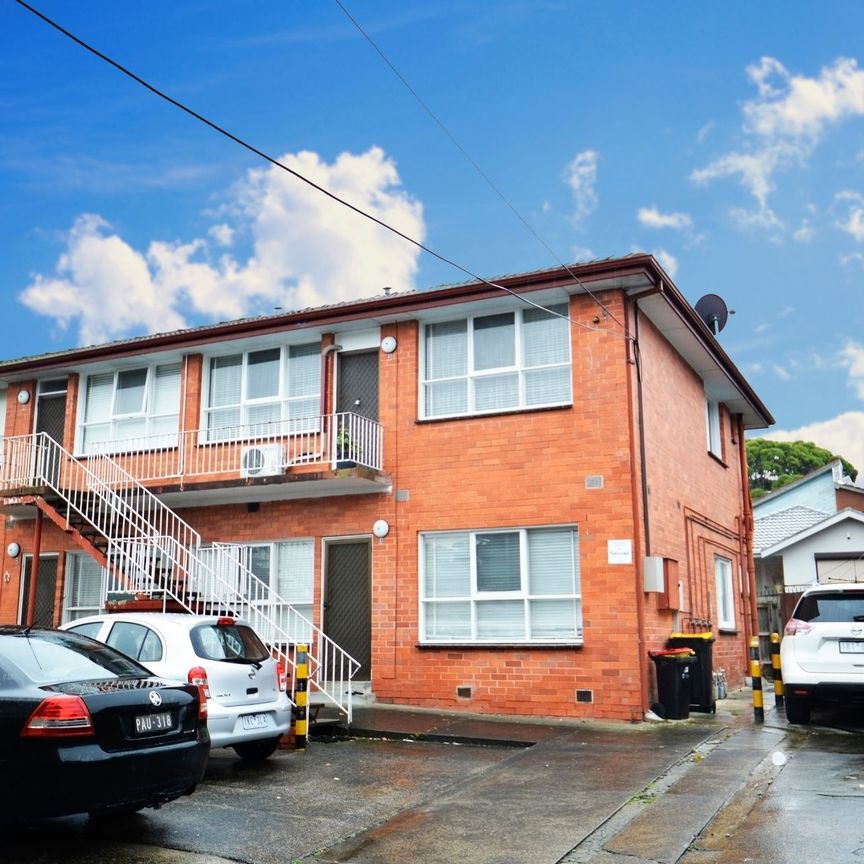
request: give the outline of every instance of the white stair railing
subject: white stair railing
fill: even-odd
[[[63,501],[68,521],[74,511],[107,541],[109,592],[161,594],[164,609],[169,597],[191,612],[201,611],[201,603],[247,619],[267,640],[291,677],[291,693],[296,679],[296,665],[290,649],[304,641],[309,645],[310,684],[351,720],[352,710],[351,680],[360,664],[253,574],[231,544],[216,544],[203,550],[200,534],[107,455],[89,455],[86,466],[45,433],[3,440],[3,461],[0,467],[0,494],[32,494],[47,486]],[[268,612],[278,610],[278,619]]]

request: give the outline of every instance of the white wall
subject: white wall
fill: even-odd
[[[815,554],[821,553],[857,555],[864,552],[864,524],[849,518],[815,535],[789,547],[782,553],[783,561],[784,582],[785,586],[810,584],[816,581],[816,573]]]

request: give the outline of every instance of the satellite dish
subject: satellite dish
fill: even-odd
[[[699,299],[695,305],[695,310],[714,335],[716,335],[723,330],[727,322],[728,316],[728,310],[725,301],[719,296],[715,294],[708,294]]]

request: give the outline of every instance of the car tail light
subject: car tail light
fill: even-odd
[[[281,663],[277,663],[277,681],[278,689],[282,692],[287,692],[287,674],[284,665]]]
[[[21,733],[21,737],[75,737],[92,736],[94,732],[91,716],[85,703],[79,696],[64,695],[47,698],[33,711]]]
[[[188,673],[187,678],[188,682],[197,686],[199,694],[199,718],[206,718],[207,714],[207,701],[210,697],[210,691],[207,673],[204,668],[199,666],[191,668]]]
[[[812,624],[792,617],[787,623],[784,629],[784,635],[789,636],[809,634],[813,628]]]
[[[224,616],[218,618],[216,622],[216,627],[233,626],[235,623],[235,618],[228,616]]]

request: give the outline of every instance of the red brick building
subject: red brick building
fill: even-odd
[[[0,620],[59,623],[102,608],[107,599],[142,597],[199,609],[220,607],[253,615],[274,645],[307,641],[324,688],[366,692],[382,703],[513,714],[639,720],[656,697],[648,651],[660,647],[671,632],[713,632],[715,666],[725,666],[733,685],[744,680],[748,638],[757,631],[744,434],[774,420],[710,331],[651,256],[639,255],[473,283],[221,324],[1,363],[0,380],[7,388],[2,492],[5,512]],[[36,548],[40,562],[34,591],[29,579]]]

